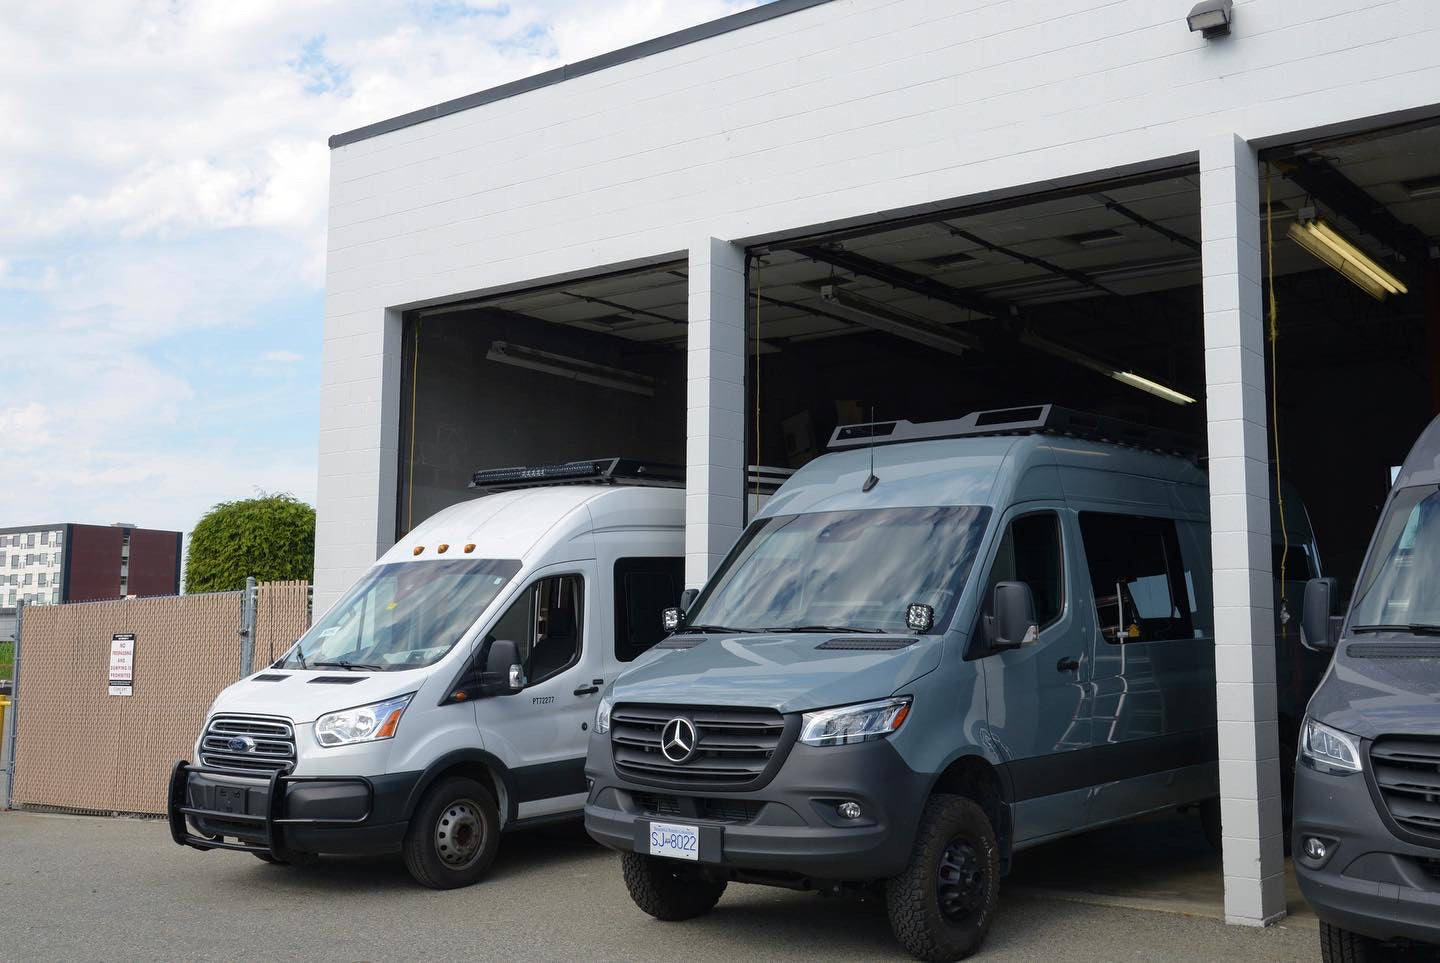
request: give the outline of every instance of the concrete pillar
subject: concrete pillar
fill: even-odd
[[[706,238],[689,250],[686,470],[686,587],[701,587],[739,535],[743,524],[744,461],[745,285],[745,257],[743,249],[722,240]]]
[[[318,619],[381,553],[394,544],[398,471],[398,444],[401,412],[402,316],[400,311],[380,310],[325,318],[325,362],[322,370],[314,589],[314,613]]]
[[[1233,924],[1266,925],[1285,914],[1283,849],[1276,707],[1268,447],[1258,163],[1254,151],[1242,139],[1226,133],[1203,145],[1200,158],[1204,331],[1215,618],[1218,731],[1226,919]]]

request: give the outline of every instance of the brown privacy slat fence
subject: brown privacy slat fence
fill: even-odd
[[[242,592],[26,607],[21,628],[18,706],[13,795],[16,805],[107,812],[158,814],[165,812],[167,776],[175,760],[190,757],[206,711],[219,691],[240,677]],[[304,583],[275,583],[257,589],[256,668],[276,659],[309,625],[308,586]],[[125,697],[107,695],[111,636],[117,633],[135,634],[133,695]]]

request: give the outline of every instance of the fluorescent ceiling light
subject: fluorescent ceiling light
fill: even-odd
[[[1407,192],[1409,197],[1413,199],[1422,199],[1440,196],[1440,177],[1429,177],[1420,179],[1403,182],[1402,186]]]
[[[1225,36],[1230,33],[1233,16],[1233,0],[1203,0],[1193,7],[1186,19],[1189,30],[1193,32],[1200,32],[1206,40]]]
[[[978,341],[972,336],[936,322],[885,306],[828,284],[821,287],[821,296],[830,311],[862,325],[894,335],[957,356],[978,347]]]
[[[1388,296],[1408,293],[1408,289],[1401,281],[1319,218],[1295,222],[1290,226],[1288,234],[1296,243],[1346,277],[1377,300],[1383,300]]]
[[[1074,349],[1034,334],[1027,330],[1020,335],[1021,343],[1077,364],[1124,384],[1178,405],[1194,404],[1196,399],[1182,392],[1130,371],[1118,369],[1104,362],[1084,354]]]
[[[492,343],[485,357],[489,360],[513,366],[552,374],[576,381],[652,397],[659,380],[649,376],[580,359],[497,340]]]

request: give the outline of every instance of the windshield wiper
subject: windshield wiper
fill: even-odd
[[[1440,625],[1423,623],[1415,623],[1413,624],[1384,624],[1357,626],[1350,628],[1353,633],[1388,632],[1407,633],[1418,635],[1440,635]]]
[[[343,660],[325,661],[310,663],[311,667],[326,667],[341,668],[352,671],[361,671],[365,670],[380,671],[386,670],[386,667],[382,665],[363,663],[356,663]]]
[[[716,634],[725,634],[729,633],[738,634],[762,632],[766,630],[738,628],[712,625],[691,625],[687,624],[678,629],[675,634],[695,633]]]
[[[819,625],[805,625],[803,626],[779,627],[768,628],[764,631],[776,633],[822,633],[885,634],[884,629],[862,628],[847,626]]]

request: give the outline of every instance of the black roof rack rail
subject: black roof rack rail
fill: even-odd
[[[827,447],[832,451],[847,450],[925,440],[1006,435],[1046,434],[1068,436],[1196,458],[1200,448],[1194,439],[1180,433],[1050,404],[976,411],[957,419],[919,423],[903,420],[868,423],[837,427]]]
[[[649,461],[613,457],[581,460],[552,465],[485,469],[474,472],[469,487],[489,493],[526,488],[562,485],[617,485],[626,484],[656,487],[684,487],[685,478],[684,467]]]

